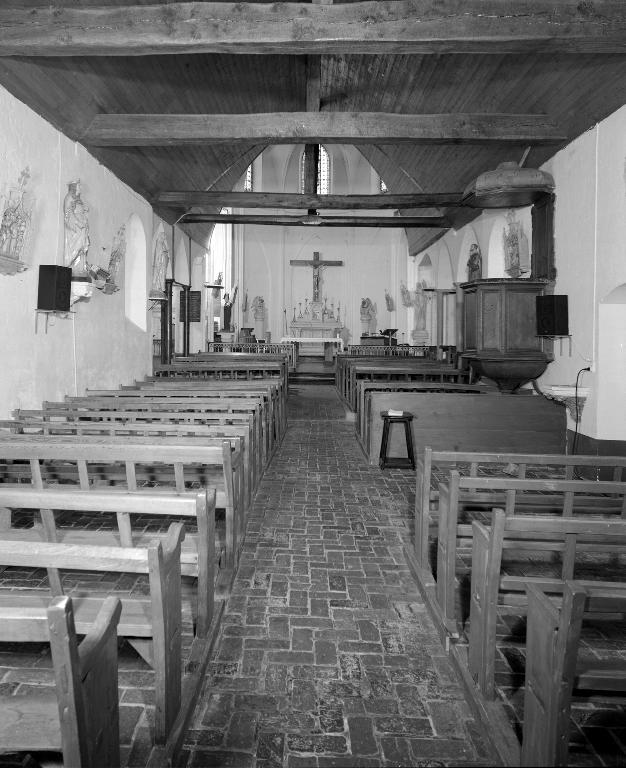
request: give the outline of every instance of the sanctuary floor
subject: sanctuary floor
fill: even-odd
[[[223,766],[267,768],[313,766],[494,765],[406,565],[402,549],[409,540],[409,524],[414,495],[414,474],[405,470],[381,470],[368,465],[357,444],[353,425],[332,386],[295,386],[290,392],[287,433],[263,478],[253,506],[240,565],[223,617],[222,628],[201,701],[187,739],[188,766]]]

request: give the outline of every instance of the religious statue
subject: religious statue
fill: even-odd
[[[411,333],[412,340],[416,344],[426,344],[429,338],[429,334],[426,328],[426,321],[427,309],[429,298],[425,290],[427,284],[425,280],[417,281],[415,291],[411,292],[404,283],[401,283],[401,293],[403,305],[408,308],[414,308],[414,327]]]
[[[254,334],[257,339],[266,338],[265,325],[265,314],[266,314],[264,298],[258,294],[253,300],[251,306],[254,318]]]
[[[395,306],[393,298],[390,294],[386,288],[385,290],[385,300],[387,309],[389,312],[393,312],[395,310]]]
[[[118,229],[114,239],[108,266],[109,278],[109,283],[118,285],[118,277],[121,264],[125,258],[126,250],[126,239],[125,224]]]
[[[28,167],[21,173],[16,187],[9,192],[0,223],[0,254],[19,261],[21,257],[26,237],[27,230],[31,220],[31,211],[27,209],[25,202],[25,188],[30,176]]]
[[[523,230],[522,223],[517,221],[515,211],[511,209],[507,214],[507,227],[503,229],[503,241],[505,265],[504,270],[509,277],[513,278],[517,278],[530,271],[529,249],[528,240]]]
[[[222,286],[223,277],[223,273],[219,271],[217,279],[214,281],[214,285],[218,286]],[[212,288],[212,295],[213,299],[219,299],[220,295],[220,288]]]
[[[65,232],[64,265],[72,268],[74,274],[86,274],[86,257],[90,244],[88,214],[89,209],[82,199],[79,180],[68,183],[68,189],[63,204],[63,209]]]
[[[467,280],[471,281],[482,278],[482,260],[480,248],[477,244],[473,244],[470,246],[469,257],[467,263],[467,267],[468,273]]]
[[[97,265],[86,263],[87,273],[91,278],[96,288],[102,291],[106,294],[111,294],[119,290],[117,281],[120,265],[125,255],[126,248],[125,229],[125,225],[122,225],[118,231],[114,239],[108,264],[106,269]],[[106,249],[103,247],[103,257],[106,253]]]
[[[167,244],[167,240],[165,232],[161,229],[156,241],[154,250],[152,276],[152,287],[150,293],[150,298],[165,299],[165,283],[167,267],[169,262],[169,252]]]
[[[261,319],[265,319],[265,305],[264,300],[262,296],[255,296],[252,302],[251,306],[255,320]]]
[[[376,307],[373,303],[370,298],[362,298],[360,308],[360,314],[362,335],[365,336],[369,335],[376,329]]]
[[[232,308],[234,304],[238,289],[236,285],[232,293],[232,299],[229,293],[224,293],[224,305],[223,312],[224,322],[223,327],[226,332],[234,332],[234,327],[232,324]]]

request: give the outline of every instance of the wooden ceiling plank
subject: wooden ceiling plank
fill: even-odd
[[[341,4],[282,3],[162,2],[147,5],[106,5],[83,7],[61,1],[27,8],[0,8],[0,55],[76,56],[81,55],[133,55],[217,52],[305,55],[331,53],[545,53],[626,52],[626,7],[622,0],[596,0],[592,2],[555,2],[551,0],[450,0],[442,5],[441,0],[372,0]]]
[[[194,207],[266,208],[283,209],[362,210],[385,210],[452,207],[461,205],[462,193],[414,194],[324,195],[308,194],[255,192],[181,191],[162,191],[154,198],[153,203],[167,206]]]
[[[567,134],[545,115],[511,114],[432,114],[412,115],[371,112],[352,113],[338,112],[279,112],[252,114],[105,114],[97,115],[81,138],[82,143],[100,146],[150,146],[220,142],[237,143],[337,143],[360,144],[367,143],[392,144],[405,142],[433,144],[446,143],[502,143],[557,144],[568,140]]]
[[[179,219],[182,224],[202,224],[206,222],[279,226],[346,227],[409,228],[447,228],[451,225],[446,217],[404,216],[326,216],[304,214],[300,216],[278,215],[190,213]]]

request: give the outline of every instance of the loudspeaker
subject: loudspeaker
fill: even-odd
[[[565,336],[569,335],[568,326],[568,299],[567,295],[545,295],[536,297],[536,316],[537,336]]]
[[[68,267],[53,265],[39,265],[39,276],[37,310],[67,312],[70,310],[70,302],[72,270]]]

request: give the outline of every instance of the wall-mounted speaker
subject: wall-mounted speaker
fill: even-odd
[[[569,335],[568,324],[568,299],[567,295],[545,295],[536,297],[536,318],[537,336],[565,336]]]
[[[47,311],[69,312],[70,308],[70,302],[72,270],[68,267],[53,265],[39,265],[39,275],[37,309]]]

